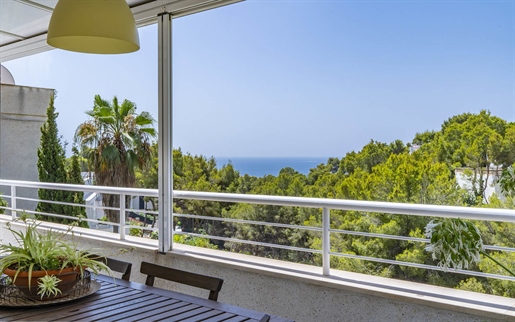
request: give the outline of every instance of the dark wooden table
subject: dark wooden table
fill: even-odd
[[[45,306],[20,308],[0,307],[0,321],[7,321],[125,321],[204,321],[208,322],[223,321],[242,321],[255,322],[260,320],[265,313],[195,297],[167,290],[151,287],[136,283],[100,275],[95,279],[102,284],[100,290],[86,297],[72,301]],[[272,315],[270,322],[291,322],[293,321]]]

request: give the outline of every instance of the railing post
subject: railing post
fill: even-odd
[[[120,195],[120,209],[119,228],[120,240],[125,240],[125,222],[126,212],[125,199],[125,195],[126,194],[122,193]]]
[[[11,186],[11,215],[13,220],[15,220],[17,216],[17,212],[14,210],[17,209],[16,200],[16,186],[12,185]]]
[[[164,253],[172,249],[173,242],[172,229],[173,223],[172,219],[173,207],[173,132],[172,128],[173,124],[172,75],[172,14],[165,12],[158,15],[158,149],[158,190],[159,204],[158,241],[159,252]]]
[[[329,276],[330,274],[330,231],[329,233],[330,225],[330,213],[329,208],[323,206],[322,211],[322,229],[323,227],[322,236],[322,240],[323,244],[322,248],[323,256],[323,275]]]

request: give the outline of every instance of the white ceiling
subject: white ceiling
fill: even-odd
[[[0,62],[3,62],[22,57],[53,49],[46,42],[46,35],[48,26],[52,12],[59,0],[0,0]],[[136,22],[139,27],[154,23],[156,22],[157,14],[163,12],[170,12],[174,17],[178,17],[206,10],[241,1],[244,0],[126,0],[130,7],[135,17]]]

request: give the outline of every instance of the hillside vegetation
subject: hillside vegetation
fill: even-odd
[[[359,151],[351,151],[341,158],[329,158],[327,162],[312,169],[307,176],[289,168],[282,169],[278,176],[257,177],[242,175],[229,164],[219,169],[214,158],[190,155],[178,149],[173,151],[174,189],[181,190],[344,199],[515,209],[515,197],[509,193],[502,197],[495,195],[485,199],[486,179],[500,169],[505,169],[515,162],[515,124],[491,115],[487,110],[476,114],[467,113],[451,117],[443,123],[440,130],[418,133],[408,145],[398,140],[390,143],[384,143],[372,140]],[[507,296],[515,296],[515,286],[513,282],[466,277],[462,275],[332,256],[331,268],[453,287]],[[175,200],[174,211],[179,213],[321,227],[321,209],[225,203],[191,200]],[[319,233],[302,230],[182,218],[175,222],[183,231],[321,250],[321,237]],[[424,251],[425,244],[398,240],[363,237],[344,234],[331,234],[332,251],[349,254],[435,265],[430,255]],[[335,229],[424,238],[424,228],[431,218],[412,216],[332,210],[330,227]],[[321,265],[321,257],[310,253],[195,237],[176,236],[176,241],[185,243],[272,258],[317,265]],[[515,248],[515,228],[513,224],[490,222],[476,222],[487,244]],[[157,147],[153,145],[153,159],[151,166],[136,174],[141,187],[157,188]],[[469,191],[459,187],[455,175],[456,168],[465,168],[465,174],[472,187]],[[515,269],[515,253],[491,254],[510,267]],[[483,260],[474,270],[500,274],[498,268]]]

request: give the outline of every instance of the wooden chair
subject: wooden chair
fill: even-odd
[[[91,253],[88,257],[96,259],[103,262],[113,271],[117,272],[122,273],[122,279],[125,280],[130,280],[131,271],[132,265],[132,263],[127,262],[107,257],[96,255]]]
[[[258,321],[261,322],[269,322],[271,317],[270,315],[266,314]]]
[[[162,266],[146,262],[142,262],[141,265],[140,272],[147,275],[145,284],[153,287],[155,278],[159,278],[183,284],[208,290],[210,291],[208,299],[217,301],[218,295],[222,287],[223,279],[198,274]]]

